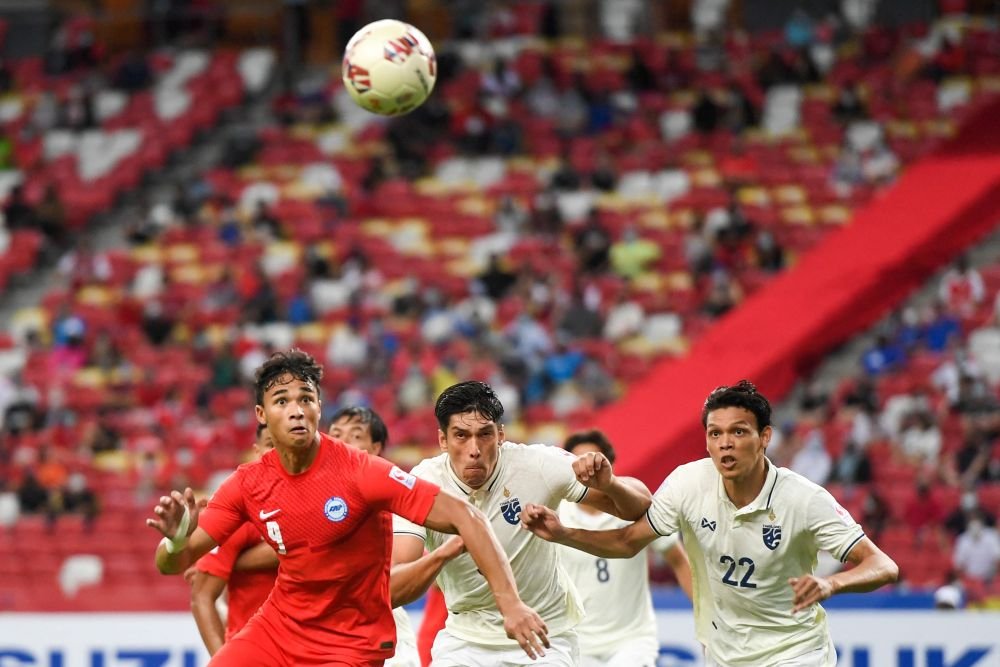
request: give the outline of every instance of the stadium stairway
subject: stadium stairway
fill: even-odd
[[[617,442],[627,442],[617,465],[622,474],[634,475],[648,484],[658,484],[675,467],[703,454],[700,415],[704,398],[715,386],[749,378],[775,402],[790,390],[798,378],[813,368],[825,354],[877,320],[930,277],[932,273],[992,229],[1000,218],[1000,129],[995,120],[1000,111],[1000,101],[994,100],[967,119],[957,136],[933,154],[909,168],[895,186],[857,213],[854,220],[804,256],[798,265],[757,292],[740,307],[710,326],[685,358],[663,361],[644,379],[632,385],[627,395],[598,414],[595,424]]]

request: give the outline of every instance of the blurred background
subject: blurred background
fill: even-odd
[[[1000,488],[1000,6],[997,0],[65,0],[2,0],[0,15],[0,665],[56,664],[53,654],[113,662],[122,638],[178,628],[167,664],[201,664],[184,581],[155,574],[151,557],[158,536],[142,522],[162,491],[189,485],[207,493],[249,453],[254,427],[249,380],[269,352],[297,345],[324,363],[324,421],[341,405],[373,406],[390,426],[388,457],[406,468],[437,451],[433,400],[443,387],[469,377],[490,381],[504,402],[510,440],[559,444],[573,430],[600,426],[620,451],[617,470],[656,487],[675,465],[702,456],[701,403],[712,388],[749,377],[777,406],[770,458],[826,486],[903,569],[896,590],[830,602],[844,665],[1000,665],[997,628]],[[431,99],[408,116],[387,120],[355,107],[339,80],[341,49],[357,28],[379,18],[401,18],[420,28],[435,45],[440,73]],[[667,665],[698,665],[687,611],[665,564],[653,562]]]

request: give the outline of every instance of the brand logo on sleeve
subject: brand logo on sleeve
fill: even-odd
[[[397,466],[393,466],[389,473],[390,478],[411,490],[414,488],[416,480],[415,476],[402,470]]]
[[[514,497],[501,503],[500,508],[503,517],[510,525],[517,525],[519,521],[519,516],[522,510],[520,503],[518,498]]]
[[[339,522],[345,519],[348,515],[349,510],[345,500],[336,496],[332,496],[326,503],[324,507],[324,514],[331,522]]]
[[[782,533],[780,525],[773,525],[767,524],[762,526],[762,532],[763,542],[766,547],[771,550],[775,550],[780,544]]]

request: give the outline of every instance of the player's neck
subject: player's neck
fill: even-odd
[[[308,470],[314,461],[319,451],[320,442],[317,437],[312,444],[306,447],[276,447],[279,460],[286,472],[292,475],[300,474]]]
[[[762,490],[767,478],[768,466],[766,460],[762,459],[758,465],[744,477],[731,480],[723,480],[724,487],[729,498],[738,509],[745,507],[753,502]]]

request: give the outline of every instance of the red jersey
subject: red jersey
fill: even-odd
[[[252,523],[278,553],[280,565],[273,592],[245,630],[262,631],[275,638],[293,665],[331,658],[378,661],[393,656],[395,645],[395,626],[390,608],[389,573],[392,543],[391,512],[423,524],[440,488],[405,472],[385,460],[349,446],[325,434],[320,434],[319,450],[309,470],[293,476],[282,467],[277,451],[269,451],[258,461],[242,465],[219,488],[200,517],[199,525],[216,541],[222,545],[246,520]]]
[[[228,590],[228,610],[225,639],[227,641],[240,630],[259,609],[274,587],[276,572],[272,570],[248,571],[233,571],[236,561],[242,552],[261,543],[261,535],[255,526],[245,522],[229,539],[198,560],[196,566],[197,570],[217,577],[226,581]]]

